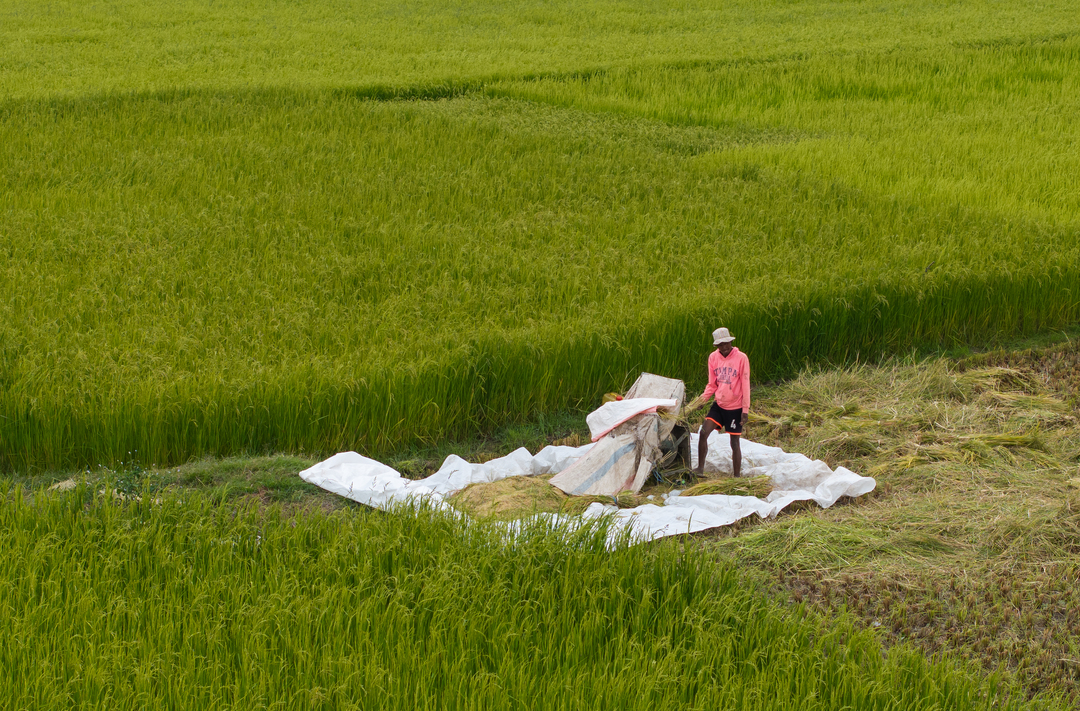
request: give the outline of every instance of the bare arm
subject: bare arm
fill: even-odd
[[[744,428],[748,421],[748,413],[750,405],[750,367],[748,357],[744,361],[744,366],[740,375],[742,394],[742,411],[741,422]]]

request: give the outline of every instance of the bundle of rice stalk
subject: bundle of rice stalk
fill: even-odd
[[[727,477],[702,481],[684,490],[681,495],[690,496],[716,494],[750,496],[762,498],[768,495],[772,490],[772,481],[770,477],[763,475],[746,478]]]
[[[622,508],[632,508],[649,502],[645,496],[641,494],[637,494],[629,491],[624,491],[616,495],[615,500],[616,505]]]
[[[874,476],[890,472],[901,472],[912,468],[917,465],[927,463],[931,460],[917,455],[910,454],[901,456],[889,456],[887,461],[870,468],[867,475]]]
[[[810,414],[798,411],[774,410],[766,414],[754,412],[749,412],[749,423],[756,425],[763,425],[780,430],[819,423],[822,417],[817,413]]]
[[[567,436],[559,439],[555,439],[551,444],[558,446],[564,446],[579,447],[589,442],[588,437],[578,432],[575,432]]]
[[[1051,413],[1057,415],[1069,415],[1069,408],[1066,403],[1053,397],[1044,395],[1029,395],[1021,393],[994,391],[986,394],[988,398],[998,404],[1014,409],[1031,411],[1037,413]]]
[[[1016,369],[1001,367],[991,367],[967,371],[956,376],[955,380],[959,385],[980,390],[988,390],[1005,385],[1013,387],[1023,387],[1032,385],[1031,378],[1026,374]]]
[[[966,462],[973,463],[977,460],[982,460],[989,459],[998,448],[992,447],[981,439],[970,439],[961,443],[960,450]]]
[[[773,418],[761,413],[751,411],[748,416],[748,420],[750,424],[757,424],[778,427],[783,424],[783,418],[782,417]]]
[[[983,445],[990,447],[1000,446],[1005,447],[1045,450],[1045,446],[1035,434],[1027,433],[1022,434],[1016,433],[987,433],[956,437],[956,441],[960,442],[962,447],[972,445],[976,446]]]
[[[1039,450],[1030,449],[1023,452],[1025,456],[1039,467],[1045,469],[1054,469],[1052,470],[1062,469],[1062,463],[1056,458],[1050,454]]]
[[[821,446],[827,446],[829,451],[840,458],[849,458],[870,456],[879,452],[879,443],[865,435],[844,431],[839,434],[821,441]]]
[[[993,450],[1002,461],[1011,466],[1015,466],[1019,464],[1019,459],[1009,448],[1000,446],[993,449]]]

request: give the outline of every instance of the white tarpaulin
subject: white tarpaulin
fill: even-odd
[[[813,500],[823,507],[831,506],[842,496],[860,496],[873,490],[876,484],[873,478],[862,477],[842,467],[832,470],[823,462],[811,460],[803,455],[742,440],[743,472],[746,476],[767,475],[772,479],[774,490],[764,499],[742,496],[713,495],[695,496],[669,495],[662,505],[645,505],[625,510],[594,502],[581,517],[613,516],[613,537],[628,529],[634,543],[728,525],[751,514],[770,518],[794,501]],[[424,480],[408,480],[390,467],[353,452],[338,454],[300,473],[304,480],[359,503],[382,509],[423,500],[439,508],[450,508],[445,499],[471,483],[490,482],[514,476],[531,476],[561,472],[596,445],[579,447],[549,446],[532,456],[524,447],[504,457],[476,465],[451,454],[437,472]],[[715,431],[710,438],[705,471],[730,473],[730,450],[727,436]],[[697,435],[692,435],[691,452],[696,455]]]
[[[439,508],[446,508],[445,498],[473,483],[488,483],[515,476],[543,475],[561,471],[579,458],[591,445],[583,447],[549,446],[534,456],[524,448],[519,448],[507,456],[480,464],[470,463],[456,455],[449,455],[436,473],[422,480],[410,480],[386,465],[353,452],[340,453],[299,473],[301,478],[326,490],[374,508],[386,509],[420,499],[426,500]]]
[[[609,402],[589,414],[586,419],[588,425],[590,429],[591,441],[595,442],[609,433],[620,425],[641,414],[654,413],[660,408],[672,411],[678,411],[679,403],[674,399],[644,398],[635,398]]]

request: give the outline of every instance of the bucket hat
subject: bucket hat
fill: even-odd
[[[717,328],[713,333],[713,337],[714,345],[719,345],[722,343],[734,341],[735,337],[731,335],[726,327]]]

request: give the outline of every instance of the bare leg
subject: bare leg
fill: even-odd
[[[741,473],[741,454],[740,443],[741,437],[733,434],[730,437],[730,443],[732,454],[732,464],[733,476],[736,478],[740,477]]]
[[[695,471],[698,476],[703,475],[704,469],[704,465],[708,451],[708,439],[712,432],[716,429],[716,425],[710,420],[706,419],[703,423],[699,431],[698,452],[698,463]]]

